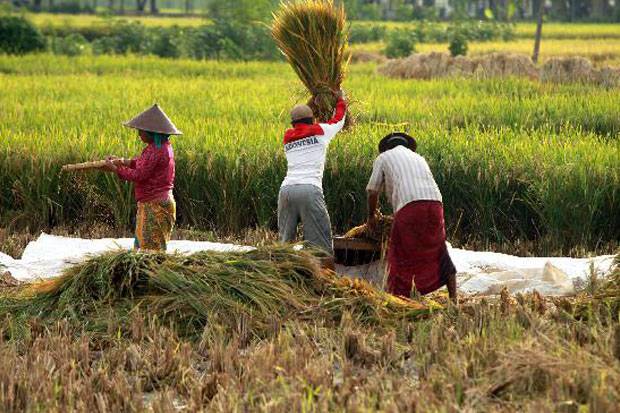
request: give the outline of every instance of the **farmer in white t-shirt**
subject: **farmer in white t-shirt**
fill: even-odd
[[[289,242],[295,240],[298,222],[302,221],[304,240],[322,249],[333,256],[333,246],[330,219],[324,199],[322,187],[322,182],[327,149],[330,142],[343,127],[345,122],[345,115],[347,107],[343,91],[336,92],[337,99],[334,117],[325,123],[314,123],[314,116],[311,108],[306,105],[297,105],[291,110],[292,128],[286,131],[283,142],[288,165],[287,174],[281,186],[278,203],[278,224],[280,237],[282,242]],[[334,266],[331,262],[327,266]]]

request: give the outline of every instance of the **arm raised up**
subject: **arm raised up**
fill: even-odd
[[[331,140],[337,133],[341,131],[345,123],[347,107],[346,96],[343,90],[334,93],[336,94],[337,100],[333,117],[324,123],[319,124],[323,131],[326,138]]]

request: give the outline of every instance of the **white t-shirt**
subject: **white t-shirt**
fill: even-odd
[[[318,124],[324,133],[299,139],[285,144],[284,147],[288,165],[287,174],[281,186],[309,184],[319,187],[322,191],[322,182],[328,145],[338,132],[343,128],[345,121],[345,116],[338,122],[333,124],[325,123]]]
[[[384,152],[378,156],[373,165],[373,171],[366,189],[378,192],[385,186],[386,194],[390,199],[395,213],[408,203],[421,200],[429,200],[442,201],[442,197],[428,164],[422,156],[401,145]]]

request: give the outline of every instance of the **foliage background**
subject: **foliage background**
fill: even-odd
[[[141,146],[133,133],[119,124],[157,101],[186,134],[174,140],[178,169],[176,192],[180,224],[232,233],[254,226],[276,227],[276,196],[286,168],[280,139],[288,124],[287,111],[297,100],[292,92],[299,83],[285,63],[256,63],[202,62],[130,57],[67,57],[33,56],[0,58],[0,80],[5,87],[0,102],[4,109],[0,132],[3,163],[0,172],[0,214],[3,226],[32,229],[101,221],[131,229],[133,217],[131,188],[104,174],[60,175],[61,164],[100,158],[108,154],[127,156],[138,154]],[[365,188],[380,137],[393,130],[407,129],[419,139],[420,151],[428,160],[444,195],[450,241],[459,243],[478,242],[517,246],[537,241],[530,251],[546,252],[576,248],[595,250],[617,242],[620,231],[619,197],[620,131],[616,91],[578,84],[553,85],[525,80],[471,80],[403,81],[378,77],[372,64],[354,65],[345,87],[354,93],[360,123],[352,132],[339,136],[330,148],[324,182],[326,197],[336,233],[360,222],[365,215]]]

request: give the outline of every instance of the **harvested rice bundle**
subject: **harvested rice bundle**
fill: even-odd
[[[348,32],[346,28],[346,17],[343,5],[335,6],[332,0],[311,0],[307,1],[282,3],[279,10],[274,13],[274,21],[272,27],[272,35],[281,51],[285,56],[312,97],[308,103],[319,121],[324,122],[331,118],[336,101],[334,91],[339,91],[345,77],[350,57],[348,49]],[[347,123],[350,124],[350,117],[347,117]]]
[[[553,58],[548,60],[543,66],[541,70],[541,77],[543,81],[557,83],[567,83],[576,82],[596,84],[605,87],[610,88],[617,87],[620,83],[620,69],[607,67],[599,69],[595,68],[591,61],[583,57],[573,56],[574,57]]]
[[[476,65],[475,74],[483,78],[509,77],[513,76],[518,77],[526,77],[532,80],[538,79],[539,75],[537,68],[529,57],[523,54],[499,52],[479,56],[473,59],[474,65]]]
[[[383,63],[388,59],[383,55],[377,52],[357,51],[353,51],[351,54],[351,58],[350,63],[366,63],[370,62],[377,63]]]
[[[360,323],[390,325],[406,320],[413,320],[428,315],[435,307],[426,303],[395,299],[363,282],[349,280],[320,270],[316,254],[311,251],[295,251],[291,248],[274,246],[243,253],[225,253],[203,252],[187,256],[158,253],[114,252],[95,257],[66,271],[61,277],[25,286],[18,291],[0,297],[0,318],[9,314],[28,317],[38,317],[43,314],[49,322],[65,317],[87,331],[107,331],[104,327],[110,318],[123,323],[137,308],[143,314],[172,321],[182,335],[198,336],[208,323],[235,329],[240,319],[247,320],[249,331],[259,337],[271,331],[274,322],[295,318],[306,321],[321,319],[337,323],[345,312],[353,313]]]
[[[446,53],[432,52],[427,54],[419,53],[403,59],[391,60],[378,68],[379,73],[389,77],[408,79],[412,78],[419,79],[430,79],[448,77],[470,77],[487,78],[521,76],[533,79],[538,79],[538,71],[528,56],[510,53],[494,53],[470,58],[462,56],[453,57]]]
[[[430,80],[428,79],[447,77],[471,77],[477,65],[469,57],[461,56],[453,57],[446,53],[436,52],[415,54],[402,59],[391,60],[378,68],[379,73],[389,77],[408,79],[412,78]]]
[[[562,57],[552,58],[546,61],[541,70],[541,77],[543,81],[558,83],[568,83],[573,82],[592,83],[595,79],[595,68],[589,60],[582,57],[574,56],[572,57]]]
[[[318,278],[323,280],[323,297],[320,307],[322,311],[327,311],[333,320],[340,320],[343,314],[347,313],[353,315],[361,324],[378,323],[388,326],[400,320],[409,320],[422,318],[427,316],[435,310],[441,309],[441,305],[431,299],[424,299],[424,303],[416,301],[397,297],[390,294],[377,290],[364,280],[338,277],[333,273],[325,272]]]
[[[592,295],[583,295],[577,298],[575,309],[575,316],[579,319],[587,319],[591,317],[593,313],[599,312],[605,317],[611,314],[615,317],[620,311],[620,252],[615,257],[614,266],[610,273],[600,287],[596,288]]]
[[[371,232],[366,223],[349,230],[344,236],[344,238],[355,239],[365,238],[377,241],[383,241],[388,239],[389,237],[393,221],[393,217],[380,214],[377,219],[377,228]]]
[[[596,82],[601,86],[607,88],[612,88],[620,86],[620,68],[613,68],[608,66],[600,69],[597,74],[598,81]]]

